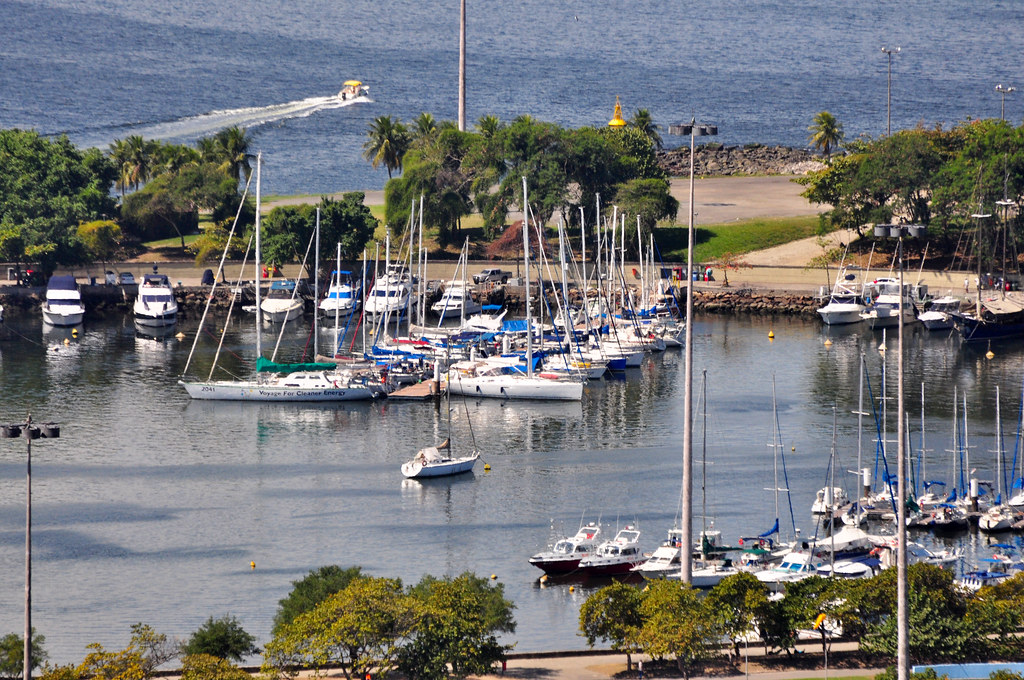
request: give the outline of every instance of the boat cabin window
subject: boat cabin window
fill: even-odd
[[[572,544],[566,541],[561,541],[556,544],[554,548],[554,552],[561,553],[568,553],[572,552]]]

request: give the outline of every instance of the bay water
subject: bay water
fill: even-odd
[[[491,470],[449,480],[403,481],[398,467],[419,449],[447,437],[447,418],[432,403],[384,401],[329,405],[297,405],[193,402],[178,384],[196,327],[182,322],[185,341],[144,339],[128,318],[87,325],[77,338],[33,319],[9,320],[0,329],[1,422],[59,420],[62,437],[33,443],[33,620],[55,662],[79,661],[92,641],[113,648],[126,644],[131,623],[144,622],[173,637],[185,638],[209,617],[232,614],[265,644],[278,602],[298,579],[323,564],[361,565],[367,573],[417,582],[424,574],[492,573],[516,605],[517,651],[584,648],[577,633],[579,604],[602,583],[542,583],[527,558],[584,521],[602,521],[608,534],[630,522],[641,528],[643,549],[652,551],[677,520],[680,505],[683,365],[679,350],[652,356],[625,376],[588,383],[582,403],[529,403],[474,400],[452,402],[452,433],[457,448],[476,442]],[[858,447],[857,408],[859,356],[864,353],[871,382],[865,405],[888,403],[887,431],[895,431],[895,337],[885,339],[891,350],[880,354],[881,335],[860,328],[837,331],[785,317],[700,317],[695,326],[696,393],[707,370],[707,426],[700,403],[696,407],[696,523],[721,529],[726,542],[769,529],[776,514],[775,486],[791,488],[793,522],[783,493],[778,511],[785,536],[795,523],[807,537],[816,531],[809,510],[815,491],[824,486],[837,409],[837,481],[854,491]],[[919,327],[907,330],[906,376],[913,456],[920,447],[918,391],[925,382],[926,477],[954,481],[952,427],[953,390],[967,399],[970,464],[978,478],[995,480],[995,387],[1000,385],[1005,448],[1014,455],[1024,349],[996,346],[995,358]],[[5,440],[0,445],[0,632],[21,631],[23,606],[25,441]],[[224,350],[231,364],[243,374],[253,361],[254,332],[244,323],[230,323]],[[308,322],[287,327],[280,358],[298,358],[311,341]],[[973,533],[939,542],[968,548],[961,570],[992,540],[1019,542],[1016,536],[983,537]],[[868,418],[861,441],[863,465],[875,466],[875,420]],[[775,481],[773,435],[776,411],[788,476]],[[204,377],[213,350],[203,341],[190,374]],[[882,362],[888,363],[888,401],[881,400]],[[706,458],[706,486],[699,462]]]
[[[847,139],[886,133],[888,60],[880,48],[903,48],[892,60],[892,129],[999,116],[998,84],[1021,86],[1024,23],[1013,0],[920,0],[823,3],[809,0],[738,3],[714,0],[693,4],[522,0],[515,3],[467,2],[467,123],[491,113],[507,121],[521,114],[567,126],[603,125],[610,119],[617,94],[627,117],[638,108],[649,108],[669,146],[688,141],[667,136],[664,126],[696,118],[719,125],[719,141],[729,144],[761,143],[806,146],[812,116],[827,109],[843,123]],[[318,193],[381,188],[388,177],[383,167],[375,171],[360,155],[370,121],[386,114],[409,122],[424,111],[440,119],[456,118],[459,2],[297,0],[285,4],[238,0],[204,3],[172,0],[2,0],[5,36],[0,45],[0,127],[34,128],[48,134],[67,133],[76,144],[104,147],[131,134],[186,143],[230,125],[246,126],[265,155],[264,189],[269,193]],[[373,103],[341,104],[334,96],[350,77],[370,84]],[[1006,99],[1007,118],[1019,125],[1024,104],[1018,93]]]

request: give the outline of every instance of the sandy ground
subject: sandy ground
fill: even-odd
[[[800,196],[803,189],[788,176],[763,176],[759,177],[717,177],[694,180],[695,224],[718,223],[762,217],[778,217],[816,215],[823,209]],[[698,283],[696,288],[710,290],[723,289],[726,277],[732,289],[748,288],[807,294],[829,289],[836,273],[834,269],[809,268],[808,263],[828,249],[843,245],[851,237],[847,231],[831,234],[824,243],[813,237],[745,255],[742,260],[744,266],[727,272],[715,271],[715,282]],[[916,271],[906,273],[906,281],[927,283],[935,296],[962,289],[965,276],[973,281],[973,274],[965,272],[925,272],[919,277]],[[172,281],[187,285],[199,285],[203,269],[212,265],[197,266],[186,262],[158,262],[161,272],[168,274]],[[688,219],[689,182],[678,178],[671,181],[671,192],[680,202],[679,220],[684,223]],[[280,205],[293,205],[318,201],[320,196],[298,196],[274,200],[263,204],[267,210]],[[454,273],[454,263],[431,263],[429,274],[431,279],[450,279]],[[131,270],[137,277],[150,270],[154,262],[142,261],[111,267],[118,271]],[[470,266],[470,274],[485,266],[501,266],[515,273],[516,263],[473,262]],[[367,205],[383,205],[383,191],[365,191]],[[238,265],[229,265],[225,274],[230,281],[238,277]],[[298,264],[283,267],[284,276],[295,276],[299,269]],[[86,273],[74,272],[80,276],[95,276],[102,282],[102,269]],[[888,269],[877,269],[869,273],[869,277],[889,276]]]

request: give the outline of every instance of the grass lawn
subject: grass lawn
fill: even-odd
[[[817,216],[758,219],[721,224],[701,225],[696,228],[694,262],[719,261],[725,254],[739,255],[783,244],[815,235],[819,220]],[[655,229],[654,236],[662,257],[666,261],[682,261],[686,260],[687,230],[685,225],[668,227],[660,226]]]
[[[176,236],[171,238],[147,242],[143,244],[144,247],[151,250],[155,249],[172,248],[176,248],[180,249],[182,239]],[[199,234],[187,234],[184,238],[186,246],[194,242],[199,236]]]

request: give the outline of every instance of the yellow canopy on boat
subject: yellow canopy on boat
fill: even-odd
[[[355,80],[348,80],[344,82],[344,86],[351,87],[357,87],[362,85],[361,81]]]

